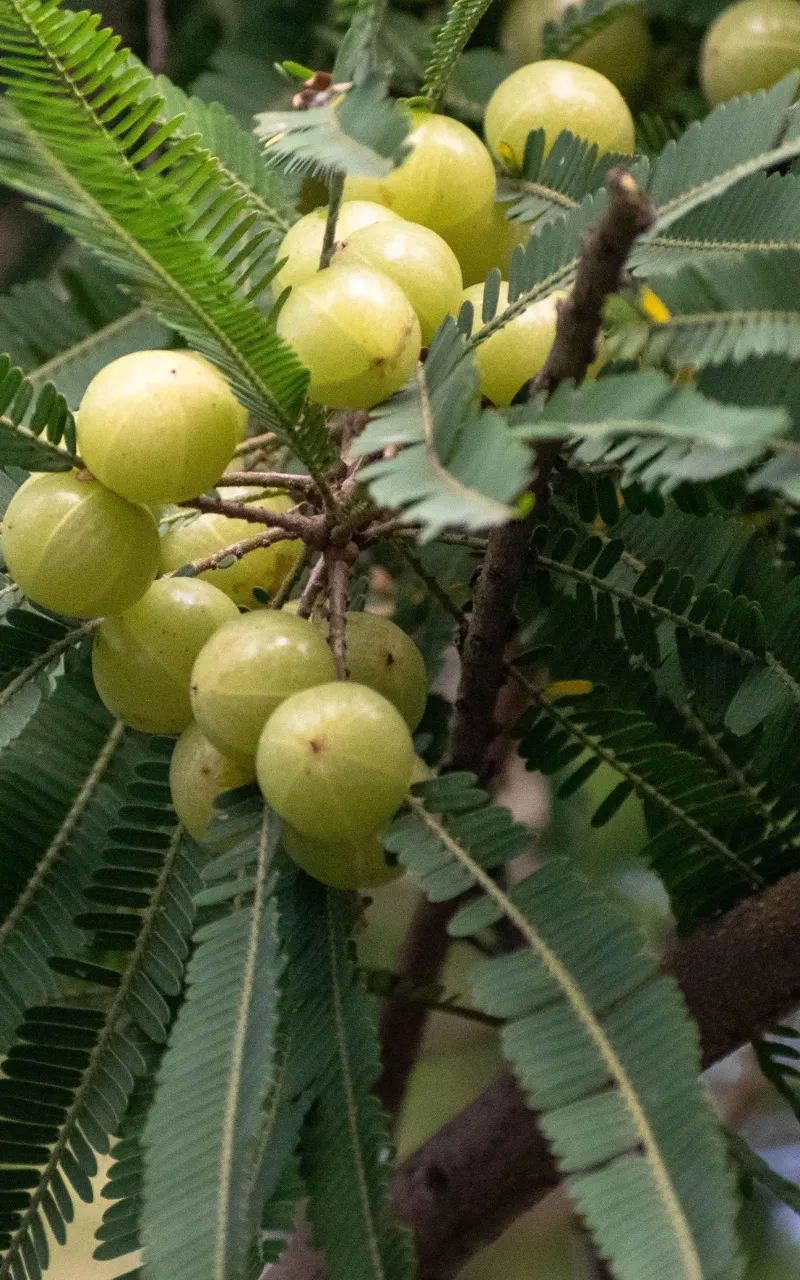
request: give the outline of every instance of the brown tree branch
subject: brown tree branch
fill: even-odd
[[[279,472],[255,471],[244,471],[242,472],[226,472],[219,482],[219,487],[224,488],[228,486],[255,486],[268,487],[294,491],[304,494],[315,490],[315,484],[311,477],[300,474],[290,474]]]
[[[348,680],[346,618],[349,567],[346,559],[332,547],[326,554],[328,586],[328,643],[334,660],[338,680]]]
[[[308,545],[315,545],[325,538],[327,531],[327,522],[325,517],[320,515],[302,515],[296,511],[276,512],[252,503],[230,502],[221,499],[199,496],[178,504],[179,506],[198,510],[202,512],[223,514],[230,517],[286,530],[296,538],[302,538]]]
[[[326,579],[327,564],[324,556],[320,555],[319,559],[312,569],[299,601],[297,615],[302,618],[309,618],[314,609],[316,602],[324,587]]]
[[[147,45],[148,51],[147,66],[154,76],[162,75],[167,69],[167,54],[169,34],[165,13],[164,0],[147,0]]]
[[[419,1260],[418,1280],[450,1280],[477,1249],[489,1243],[558,1183],[558,1173],[534,1114],[510,1075],[506,1073],[399,1167],[393,1185],[393,1200],[398,1216],[414,1230]],[[784,1018],[800,1004],[800,948],[796,945],[800,914],[800,875],[799,871],[740,904],[728,914],[675,943],[664,960],[663,971],[677,979],[699,1028],[703,1067],[707,1067]]]

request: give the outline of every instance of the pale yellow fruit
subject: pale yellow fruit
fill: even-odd
[[[793,70],[800,68],[800,5],[794,0],[744,0],[727,8],[709,28],[701,55],[700,78],[703,89],[710,103],[716,105],[740,94],[768,88]]]
[[[461,266],[464,286],[468,287],[483,282],[491,269],[498,268],[503,276],[507,278],[514,249],[518,245],[524,246],[528,240],[531,228],[526,224],[506,218],[507,205],[493,200],[474,215],[447,230],[446,237]]]
[[[484,128],[487,143],[493,153],[506,167],[514,169],[521,166],[529,132],[540,129],[545,129],[545,153],[549,152],[557,136],[564,130],[597,145],[600,152],[631,154],[634,148],[634,123],[629,109],[618,89],[604,75],[575,63],[555,59],[536,62],[523,67],[505,79],[494,92],[487,107]]]
[[[255,774],[251,768],[222,754],[202,733],[198,726],[192,722],[181,735],[176,744],[171,758],[169,778],[173,806],[181,823],[195,839],[202,842],[205,838],[209,825],[217,813],[215,801],[221,794],[255,781]]]
[[[570,55],[571,61],[587,66],[604,75],[627,96],[640,88],[646,76],[652,50],[652,42],[643,7],[621,9],[619,16],[598,32],[582,42]],[[546,22],[559,22],[569,7],[574,7],[576,0],[511,0],[504,13],[500,36],[501,47],[512,65],[516,68],[541,59],[543,50],[543,30]]]
[[[543,299],[526,307],[523,312],[475,347],[475,360],[480,376],[481,393],[499,407],[507,406],[527,381],[541,370],[549,353],[555,334],[558,299],[567,296],[562,292],[554,292]],[[476,285],[464,292],[463,299],[472,303],[475,310],[474,334],[480,329],[484,286]],[[508,283],[501,282],[498,312],[503,311],[508,304]]]
[[[319,269],[328,212],[326,207],[311,212],[294,224],[286,234],[278,250],[277,259],[288,259],[276,278],[275,287],[277,291],[302,283],[314,276]],[[399,221],[397,215],[380,203],[370,200],[352,200],[342,204],[336,223],[336,243],[347,239],[357,230],[375,223],[387,221]]]

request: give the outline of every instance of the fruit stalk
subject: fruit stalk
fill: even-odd
[[[300,538],[310,545],[317,545],[326,534],[327,522],[324,516],[302,515],[296,511],[277,512],[252,503],[234,502],[201,496],[177,504],[184,507],[198,510],[205,513],[218,513],[234,518],[282,529],[296,538]]]
[[[337,680],[349,680],[349,673],[347,661],[347,643],[345,614],[347,607],[349,568],[345,555],[337,548],[331,548],[326,554],[328,589],[328,608],[329,614],[328,641],[336,668]]]
[[[317,601],[324,588],[326,580],[327,565],[324,556],[320,556],[310,574],[305,587],[301,595],[296,615],[302,618],[310,618]]]
[[[289,540],[291,536],[286,530],[275,528],[228,545],[205,558],[190,562],[195,576],[208,571],[217,569],[223,561],[229,561],[231,557],[238,560],[253,550],[270,546],[281,541]]]

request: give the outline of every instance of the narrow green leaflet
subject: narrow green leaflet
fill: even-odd
[[[33,380],[25,377],[21,369],[13,365],[8,354],[0,357],[0,467],[14,466],[23,470],[57,472],[72,469],[75,449],[75,425],[65,399],[48,380],[37,387]],[[63,439],[66,446],[64,450],[56,448]]]
[[[489,7],[491,0],[453,0],[445,21],[433,37],[429,59],[424,75],[424,84],[421,92],[428,97],[435,108],[441,100],[460,57],[477,25]]]
[[[393,444],[406,446],[394,457],[369,463],[361,473],[377,503],[402,508],[404,520],[423,524],[423,538],[430,538],[445,527],[486,528],[503,522],[512,515],[511,504],[526,487],[530,470],[530,454],[511,432],[499,411],[480,411],[477,399],[478,375],[467,343],[449,317],[435,336],[425,364],[418,366],[416,379],[376,412],[354,447],[360,455],[374,454]]]
[[[453,780],[415,786],[409,813],[395,822],[388,842],[435,900],[446,900],[463,892],[466,883],[480,890],[482,895],[459,910],[450,925],[454,936],[472,935],[505,915],[521,934],[527,948],[480,964],[473,977],[474,1002],[485,1012],[505,1020],[502,1045],[540,1117],[575,1204],[618,1280],[639,1280],[646,1274],[665,1280],[732,1280],[743,1273],[735,1233],[736,1203],[722,1139],[698,1081],[699,1057],[696,1031],[672,982],[659,977],[655,961],[643,953],[641,940],[623,912],[586,885],[568,862],[553,858],[507,893],[492,880],[482,856],[486,800],[470,811],[460,802]]]
[[[353,173],[382,178],[402,160],[409,119],[389,97],[385,83],[378,74],[371,74],[333,98],[329,104],[304,111],[265,112],[256,117],[255,135],[262,141],[267,158],[280,163],[290,172],[299,171],[329,178],[335,174]]]
[[[690,385],[676,386],[663,374],[653,369],[641,372],[616,375],[584,383],[579,390],[568,384],[561,386],[532,423],[524,422],[536,412],[536,406],[523,406],[509,414],[517,435],[528,440],[563,439],[576,443],[572,465],[604,464],[619,468],[621,485],[636,483],[668,493],[685,481],[706,481],[747,466],[766,451],[789,426],[788,414],[782,408],[726,406],[707,398]]]
[[[196,899],[200,906],[214,909],[214,917],[199,928],[187,974],[188,992],[180,1010],[158,1076],[156,1097],[144,1132],[145,1170],[141,1235],[152,1280],[244,1280],[256,1240],[259,1217],[254,1217],[253,1195],[262,1127],[266,1124],[266,1103],[274,1082],[278,988],[282,966],[277,925],[275,853],[279,836],[279,821],[266,810],[254,830],[247,826],[231,852],[217,856],[208,868],[208,886]]]
[[[580,202],[603,186],[610,170],[621,164],[631,167],[631,157],[608,153],[599,154],[597,145],[576,137],[567,130],[561,131],[545,156],[545,131],[540,129],[530,132],[526,145],[521,174],[500,181],[500,195],[511,198],[508,208],[508,217],[525,222],[536,222],[538,228],[549,220],[575,208]],[[647,172],[640,159],[635,163],[634,173],[641,184]]]
[[[326,1255],[326,1274],[333,1280],[410,1280],[414,1270],[411,1242],[406,1232],[391,1222],[386,1194],[390,1144],[387,1120],[372,1092],[380,1071],[374,1020],[366,991],[356,974],[349,950],[351,904],[346,895],[314,885],[321,933],[328,953],[316,979],[326,996],[320,1031],[334,1048],[332,1059],[317,1081],[315,1101],[308,1118],[303,1145],[303,1157],[309,1195],[308,1210],[316,1240]]]
[[[378,45],[382,26],[387,16],[388,0],[358,0],[353,13],[349,18],[348,28],[338,50],[333,69],[334,83],[361,81],[368,76],[380,71]]]

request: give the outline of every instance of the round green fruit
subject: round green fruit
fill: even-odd
[[[199,353],[191,350],[185,350],[182,354],[197,362],[220,379],[226,389],[229,389],[229,385],[223,374],[208,360]],[[238,416],[238,442],[244,441],[247,433],[248,417],[248,411],[237,400]]]
[[[223,755],[205,737],[196,724],[189,724],[176,743],[171,759],[169,777],[173,806],[181,823],[194,838],[201,842],[205,839],[208,827],[217,812],[215,801],[221,794],[255,781],[253,770]]]
[[[8,570],[19,588],[35,603],[59,613],[77,617],[93,618],[125,609],[143,595],[157,574],[159,541],[156,523],[147,508],[129,502],[112,492],[87,473],[35,473],[20,487],[8,506],[2,526],[2,547]]]
[[[483,282],[491,268],[499,268],[504,277],[508,277],[513,251],[517,245],[525,246],[530,234],[530,225],[506,218],[507,204],[491,201],[484,208],[447,231],[447,242],[453,250],[460,264],[465,288]]]
[[[421,349],[420,325],[413,308],[397,284],[378,272],[363,266],[344,266],[319,272],[313,278],[293,290],[278,317],[278,332],[293,348],[310,373],[310,393],[315,400],[334,409],[367,409],[389,397],[405,383],[415,368]]]
[[[475,359],[480,377],[481,393],[498,406],[507,406],[526,382],[542,369],[555,337],[558,299],[566,295],[562,292],[555,292],[536,303],[532,303],[520,314],[475,347]],[[476,285],[464,292],[463,299],[472,303],[475,311],[474,333],[480,328],[484,286]],[[508,283],[502,281],[498,306],[499,313],[508,305]]]
[[[545,129],[545,152],[549,151],[558,135],[564,130],[597,145],[600,152],[631,154],[634,148],[634,123],[629,109],[618,89],[603,75],[587,67],[561,60],[544,60],[521,68],[505,79],[494,92],[487,107],[484,126],[486,140],[493,154],[507,167],[514,169],[521,167],[528,135],[532,130]]]
[[[584,40],[570,55],[572,61],[591,68],[607,77],[623,93],[628,95],[639,89],[645,80],[652,50],[649,28],[642,7],[622,9],[619,16],[598,32]],[[567,10],[575,5],[575,0],[511,0],[504,12],[499,43],[515,69],[542,58],[544,25],[548,22],[560,22]]]
[[[403,717],[412,732],[416,729],[424,713],[428,692],[426,672],[423,657],[415,643],[404,631],[388,618],[368,612],[346,613],[347,663],[351,679],[376,691],[393,704]]]
[[[286,852],[303,871],[329,887],[346,890],[370,889],[379,887],[397,879],[404,873],[404,866],[389,864],[384,850],[374,834],[355,835],[347,839],[327,840],[314,838],[286,825],[283,832],[283,841]]]
[[[189,690],[192,665],[206,642],[218,629],[239,616],[235,604],[218,589],[194,578],[160,578],[134,606],[115,616],[105,618],[95,636],[92,655],[92,669],[97,690],[106,707],[125,724],[141,731],[160,734],[178,734],[192,721]]]
[[[317,839],[347,839],[356,834],[374,833],[399,807],[409,787],[415,754],[409,729],[399,712],[381,695],[363,685],[342,681],[321,685],[284,700],[267,722],[259,742],[256,764],[258,782],[267,801],[291,826]]]
[[[258,608],[260,604],[253,593],[255,587],[274,595],[288,575],[294,570],[303,553],[303,543],[295,539],[288,539],[249,552],[226,568],[210,570],[198,575],[200,579],[210,582],[243,608]],[[263,532],[268,526],[226,516],[219,513],[205,513],[180,524],[171,526],[161,537],[160,571],[170,573],[189,563],[209,556],[228,546]],[[285,494],[259,498],[257,505],[279,512],[286,512],[293,504]],[[224,499],[231,495],[223,487],[219,492]]]
[[[318,273],[328,213],[327,207],[309,213],[290,228],[278,249],[277,259],[288,259],[275,279],[277,290],[303,283]],[[367,226],[382,222],[399,222],[397,215],[380,203],[368,200],[353,200],[341,204],[336,226],[336,239],[337,243],[349,238],[353,233]]]
[[[334,255],[333,265],[359,265],[373,268],[396,282],[411,304],[419,320],[423,345],[428,346],[445,316],[458,308],[458,302],[463,286],[461,269],[453,251],[441,237],[427,227],[397,219],[390,222],[375,222],[356,231],[341,242]]]
[[[424,111],[413,111],[411,115],[411,127],[408,139],[410,153],[400,166],[383,179],[349,177],[345,184],[345,200],[364,199],[377,201],[408,220],[426,226],[447,238],[445,231],[481,209],[494,197],[496,185],[494,166],[490,156],[478,137],[464,124],[445,116]]]
[[[212,636],[197,658],[191,676],[191,699],[194,716],[203,733],[223,752],[235,759],[250,761],[255,757],[260,735],[268,718],[287,697],[332,680],[336,674],[333,658],[323,635],[306,620],[280,610],[256,612],[239,617]]]
[[[91,382],[82,400],[78,428],[78,447],[87,467],[110,489],[134,502],[180,502],[215,486],[232,456],[241,434],[242,409],[218,372],[186,352],[145,351],[126,355],[106,366]]]
[[[740,94],[768,88],[793,70],[800,68],[800,5],[794,0],[744,0],[726,9],[708,29],[701,56],[700,78],[703,89],[710,103],[716,105]]]

